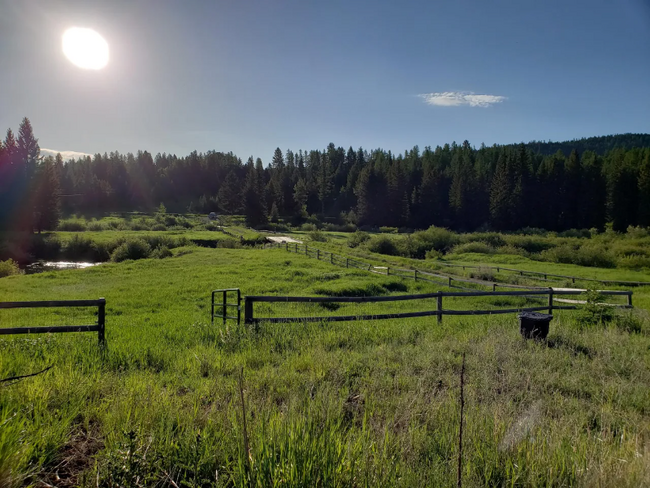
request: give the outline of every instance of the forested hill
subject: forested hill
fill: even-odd
[[[525,144],[528,149],[535,153],[543,155],[550,155],[554,154],[559,150],[568,156],[574,149],[579,153],[590,151],[602,156],[612,149],[621,148],[625,149],[650,147],[650,134],[637,134],[629,133],[624,134],[591,137],[560,142],[553,142],[533,141]]]
[[[585,139],[575,142],[473,147],[468,141],[421,149],[417,146],[398,155],[382,149],[346,148],[330,143],[324,148],[275,150],[266,166],[261,158],[251,157],[245,162],[234,154],[211,151],[180,156],[147,152],[97,154],[64,163],[62,155],[43,157],[28,118],[23,119],[16,138],[10,129],[0,147],[0,228],[48,230],[56,227],[61,209],[66,213],[99,214],[109,212],[152,211],[162,203],[172,212],[245,214],[249,226],[258,227],[282,219],[298,224],[309,221],[350,223],[362,227],[390,227],[420,229],[434,225],[460,230],[491,229],[509,231],[531,226],[551,230],[602,228],[610,221],[615,231],[625,231],[629,225],[650,227],[650,135],[626,135]],[[549,155],[537,152],[544,146]],[[637,146],[611,148],[619,144]]]

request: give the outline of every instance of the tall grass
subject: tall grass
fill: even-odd
[[[449,486],[455,484],[458,448],[458,379],[463,352],[466,356],[463,480],[465,486],[645,486],[650,482],[647,436],[650,431],[650,372],[646,366],[650,335],[647,318],[637,317],[640,329],[632,333],[611,323],[596,327],[581,327],[571,312],[557,311],[547,342],[532,343],[521,340],[514,316],[446,317],[442,325],[426,319],[245,326],[209,326],[210,290],[238,286],[246,294],[263,294],[368,293],[376,294],[432,291],[430,286],[338,267],[325,285],[322,276],[335,270],[328,263],[277,250],[195,248],[192,254],[161,260],[142,260],[0,280],[0,294],[4,300],[107,297],[107,350],[97,349],[95,335],[67,334],[0,338],[0,378],[55,366],[49,373],[0,388],[0,485],[113,486]],[[238,380],[241,366],[247,375],[244,389],[251,454],[243,449]],[[43,309],[42,313],[23,317],[29,324],[65,320],[64,309]],[[2,325],[22,320],[1,309]],[[647,302],[647,292],[639,291],[638,303]],[[462,308],[457,301],[449,301],[449,308]]]

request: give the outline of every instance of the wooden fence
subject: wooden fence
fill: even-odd
[[[269,322],[274,323],[305,322],[338,321],[370,320],[393,319],[432,316],[437,316],[437,320],[441,323],[443,315],[485,315],[547,310],[549,314],[554,310],[567,310],[576,309],[577,305],[555,305],[554,296],[577,295],[582,291],[569,290],[561,291],[547,289],[545,290],[510,291],[493,292],[485,291],[463,292],[440,292],[412,295],[366,297],[305,297],[283,296],[245,296],[244,315],[245,323]],[[260,318],[255,316],[254,303],[366,303],[404,301],[412,301],[436,298],[437,305],[435,310],[378,314],[326,316],[292,317],[280,317]],[[520,297],[548,297],[548,304],[543,306],[486,310],[448,310],[443,308],[443,297],[495,297],[497,296]],[[632,308],[632,291],[601,291],[600,295],[613,296],[627,296],[627,305],[614,305],[623,308]]]
[[[529,286],[501,283],[447,275],[439,273],[427,272],[419,270],[398,268],[387,266],[376,267],[355,259],[341,256],[337,256],[331,263],[350,267],[354,267],[384,274],[391,274],[406,278],[419,279],[436,283],[444,284],[441,280],[448,280],[447,286],[462,289],[470,290],[472,289],[456,285],[452,285],[452,281],[477,285],[490,286],[494,289],[498,286],[510,288],[528,289],[537,288],[542,289],[546,287]],[[548,278],[556,278],[570,280],[574,283],[578,281],[598,283],[617,286],[649,286],[650,282],[635,281],[605,280],[517,269],[504,266],[474,265],[469,265],[435,262],[438,266],[454,268],[485,270],[493,270],[497,272],[506,271],[533,278],[539,281],[554,281]],[[271,243],[266,245],[270,247],[280,247],[290,252],[294,252],[321,259],[334,253],[327,251],[322,251],[302,243],[288,243]],[[434,276],[438,281],[430,279]]]
[[[0,328],[0,335],[21,334],[55,333],[74,332],[97,332],[100,345],[105,344],[105,311],[106,301],[103,297],[96,300],[77,300],[55,301],[2,302],[0,302],[0,309],[42,308],[73,307],[97,307],[97,323],[92,325],[49,326],[28,326],[24,327]]]
[[[283,242],[285,243],[267,243],[265,247],[278,247],[287,251],[330,262],[331,264],[349,268],[355,268],[382,275],[395,276],[416,281],[423,281],[469,291],[477,290],[460,284],[489,287],[495,292],[497,287],[527,290],[534,289],[544,290],[548,287],[518,285],[514,284],[501,283],[469,278],[464,278],[426,271],[385,266],[378,266],[356,259],[321,250],[307,244]]]

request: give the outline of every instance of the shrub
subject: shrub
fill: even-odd
[[[93,220],[87,224],[87,230],[92,231],[102,231],[106,230],[106,226],[100,222]]]
[[[576,320],[581,327],[588,327],[598,325],[603,325],[611,321],[614,316],[613,307],[609,306],[603,304],[603,296],[596,291],[592,290],[589,290],[586,295],[586,303],[580,307],[576,316]]]
[[[151,227],[151,231],[166,231],[167,229],[167,227],[163,224],[160,223],[156,224]],[[208,230],[210,230],[209,228]]]
[[[470,273],[470,278],[472,278],[491,282],[495,281],[495,275],[492,269],[484,267],[479,267],[479,269]]]
[[[60,231],[77,232],[81,232],[87,229],[85,221],[81,220],[73,219],[68,220],[63,220],[59,222],[57,229]]]
[[[312,223],[305,223],[301,225],[300,229],[307,232],[314,231],[318,230],[318,229],[316,225]]]
[[[492,232],[488,233],[476,233],[467,235],[466,239],[470,242],[480,242],[484,243],[493,248],[501,247],[506,245],[506,242],[500,234]]]
[[[234,249],[241,248],[242,244],[237,240],[230,238],[226,239],[222,239],[217,242],[217,247],[219,248]]]
[[[616,266],[616,260],[604,248],[592,246],[584,246],[577,249],[567,244],[565,244],[542,252],[540,256],[542,260],[568,264],[573,264],[590,267],[599,267],[612,268]]]
[[[399,229],[396,227],[391,227],[383,226],[379,228],[379,231],[382,233],[397,234]]]
[[[164,246],[154,250],[151,254],[150,257],[156,259],[162,259],[167,258],[172,256],[172,251],[171,253],[170,249],[165,246]]]
[[[617,267],[634,270],[638,270],[646,268],[650,268],[650,257],[637,255],[630,255],[622,257],[617,260]]]
[[[452,253],[457,254],[468,253],[491,254],[495,252],[494,248],[483,242],[475,241],[457,245],[452,248]]]
[[[114,262],[121,262],[127,260],[135,260],[148,258],[151,253],[151,248],[148,243],[141,239],[133,239],[125,242],[116,248],[111,255],[111,260]]]
[[[327,242],[328,240],[327,236],[322,232],[319,230],[314,230],[309,233],[309,237],[312,241],[321,242]]]
[[[11,259],[4,261],[0,261],[0,278],[19,274],[20,271],[17,263]]]
[[[427,251],[425,255],[426,260],[427,259],[431,259],[436,260],[442,259],[443,255],[441,252],[434,249],[430,249],[432,250]]]
[[[392,239],[391,239],[386,236],[378,236],[369,240],[367,246],[368,250],[376,253],[395,256],[399,254],[397,247]]]
[[[444,253],[451,249],[456,244],[459,242],[459,237],[452,232],[446,229],[433,226],[425,231],[417,232],[413,234],[413,239],[422,242],[424,247],[427,249],[434,249]]]
[[[370,239],[370,235],[366,232],[361,231],[357,230],[348,238],[347,243],[348,247],[355,248],[366,242]]]
[[[63,252],[64,257],[72,261],[94,261],[96,257],[96,248],[94,243],[90,239],[76,234],[66,245]]]
[[[558,233],[558,237],[569,238],[591,238],[591,232],[587,229],[570,229],[565,231]]]
[[[507,244],[516,247],[523,249],[529,253],[539,253],[557,246],[548,239],[543,237],[520,236],[514,235],[504,236]]]
[[[29,252],[34,258],[39,259],[52,260],[56,259],[60,256],[62,245],[59,239],[55,236],[47,236],[38,234],[33,236],[29,250]]]
[[[630,333],[639,333],[643,332],[646,322],[642,319],[636,311],[629,310],[620,313],[616,315],[614,319],[614,323],[619,330]]]
[[[523,249],[510,245],[505,245],[507,246],[502,246],[495,250],[495,253],[498,254],[512,255],[527,256],[528,253]]]

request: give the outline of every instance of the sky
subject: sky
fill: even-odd
[[[276,147],[295,150],[325,148],[329,142],[345,147],[381,148],[399,153],[418,144],[420,148],[467,140],[474,146],[537,140],[560,140],[627,132],[650,133],[650,0],[399,0],[310,0],[0,0],[0,131],[17,127],[24,116],[29,117],[42,148],[69,153],[135,152],[139,149],[185,155],[192,151],[232,151],[244,160],[252,155],[268,163]],[[62,32],[73,26],[95,29],[109,44],[110,60],[103,70],[83,70],[72,64],[62,52]]]

